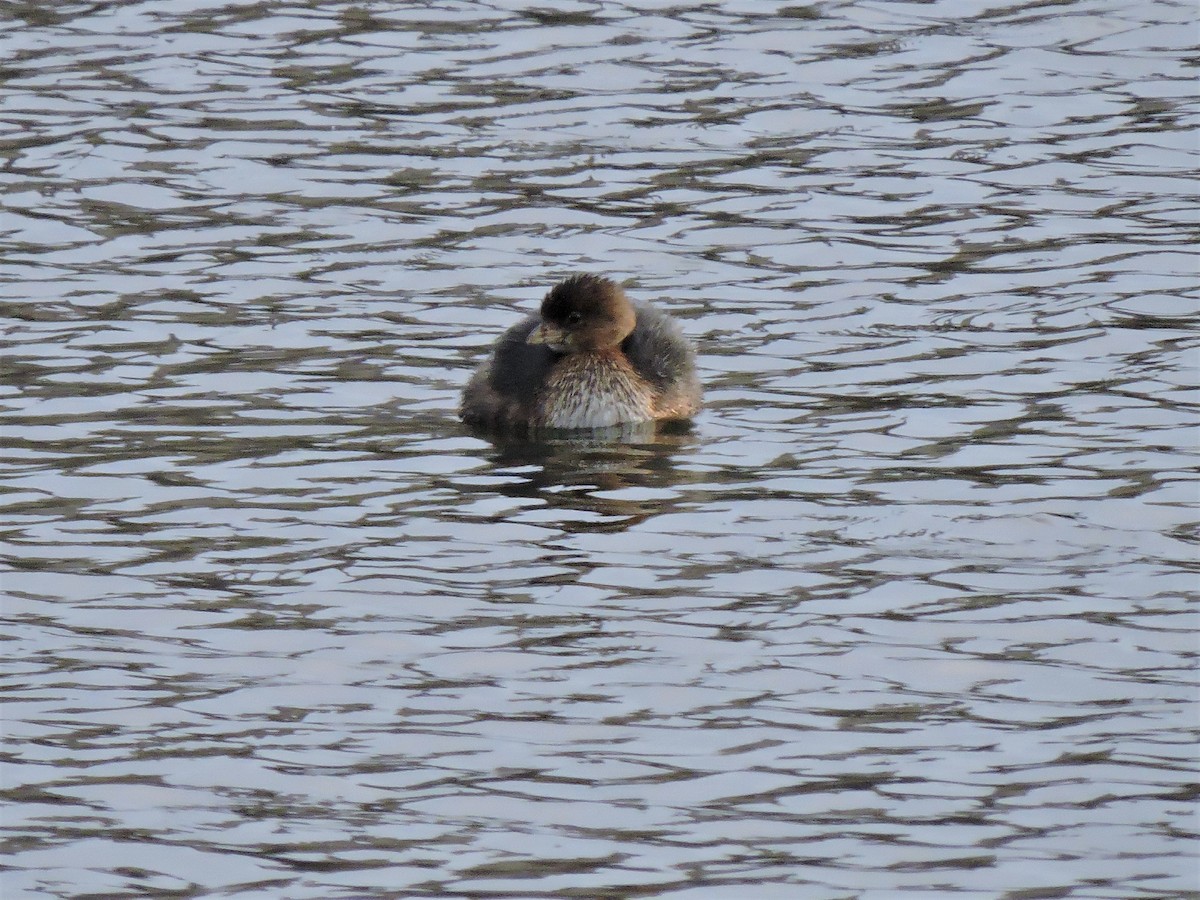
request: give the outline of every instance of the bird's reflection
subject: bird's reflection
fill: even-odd
[[[678,500],[663,491],[698,479],[699,473],[678,469],[675,458],[695,446],[697,439],[689,422],[649,423],[586,432],[549,432],[532,436],[478,435],[493,444],[489,458],[496,472],[522,475],[490,488],[510,497],[537,499],[555,509],[596,514],[583,520],[576,515],[566,517],[561,526],[567,531],[618,531],[674,508]],[[611,496],[636,488],[655,489],[651,496]]]

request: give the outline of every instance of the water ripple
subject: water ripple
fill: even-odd
[[[176,893],[304,897],[885,897],[904,892],[1114,898],[1194,894],[1196,446],[1195,88],[1188,3],[853,4],[581,2],[526,9],[503,3],[71,3],[10,5],[0,39],[3,336],[5,713],[5,896],[141,896]],[[455,421],[456,395],[489,343],[560,275],[603,270],[678,316],[700,350],[707,405],[692,429],[628,440],[482,441]]]

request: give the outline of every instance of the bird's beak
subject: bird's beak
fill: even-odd
[[[563,350],[569,346],[569,337],[565,330],[548,323],[544,322],[529,334],[526,343],[531,344],[543,344],[554,350]]]

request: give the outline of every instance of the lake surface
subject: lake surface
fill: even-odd
[[[1188,2],[588,3],[86,2],[8,3],[0,14],[0,275],[5,311],[4,834],[3,897],[908,898],[1135,898],[1200,896],[1196,865],[1197,253],[1195,5]],[[491,342],[565,274],[606,273],[677,317],[699,349],[707,406],[689,431],[613,441],[487,442],[457,422],[457,395]]]

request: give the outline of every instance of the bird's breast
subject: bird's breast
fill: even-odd
[[[623,354],[618,351],[569,354],[555,363],[538,395],[538,418],[542,426],[567,429],[608,427],[628,423],[648,421],[654,418],[654,390],[633,368]]]

